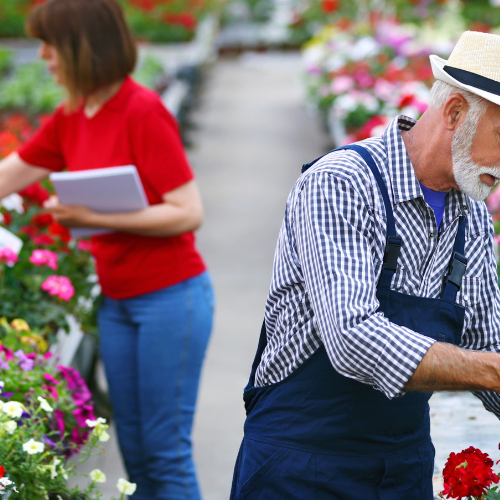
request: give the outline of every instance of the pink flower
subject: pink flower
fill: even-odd
[[[86,240],[79,240],[76,246],[77,249],[81,251],[91,251],[92,245],[90,241]]]
[[[347,76],[337,76],[333,81],[331,87],[332,92],[336,95],[339,95],[350,90],[354,89],[354,81],[351,77]]]
[[[59,257],[56,253],[49,250],[37,249],[33,251],[29,261],[33,264],[37,266],[45,265],[49,267],[54,270],[57,270],[58,267],[57,262]]]
[[[60,276],[52,275],[43,282],[41,286],[42,290],[47,291],[50,295],[55,296],[63,300],[68,301],[72,298],[75,292],[74,288],[71,282],[68,278],[64,276]]]
[[[61,439],[62,439],[63,435],[64,437],[65,429],[64,413],[61,409],[56,409],[54,412],[54,417],[55,421],[60,433]]]
[[[42,389],[47,391],[57,402],[59,400],[57,390],[54,386],[42,385]]]
[[[94,414],[93,407],[92,405],[83,405],[72,412],[75,417],[78,426],[83,428],[88,427],[86,423],[87,420],[95,420],[96,418]]]
[[[1,263],[5,263],[12,266],[13,265],[18,261],[18,257],[16,253],[11,249],[8,247],[4,247],[0,248],[0,261]]]
[[[44,373],[43,376],[47,381],[53,383],[51,384],[58,385],[59,383],[59,381],[54,377],[50,374],[48,373]]]

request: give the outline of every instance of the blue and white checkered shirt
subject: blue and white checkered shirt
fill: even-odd
[[[323,344],[336,371],[345,376],[373,386],[391,398],[402,395],[404,387],[432,343],[432,339],[390,322],[378,309],[376,289],[382,266],[386,233],[385,210],[380,190],[368,167],[355,151],[344,150],[328,154],[299,178],[289,197],[276,249],[272,279],[265,315],[268,343],[256,374],[256,386],[264,386],[281,381],[303,363]],[[383,136],[366,140],[361,143],[372,155],[387,186],[393,205],[397,234],[402,237],[403,244],[391,288],[409,295],[437,298],[441,295],[443,279],[449,265],[461,210],[466,210],[468,223],[465,250],[468,266],[456,301],[467,309],[460,346],[467,349],[500,352],[500,294],[497,282],[497,267],[493,241],[494,229],[484,202],[476,202],[455,189],[449,193],[439,234],[433,210],[426,203],[402,138],[401,131],[410,129],[416,121],[400,115],[389,126]],[[500,416],[500,395],[489,392],[478,392],[478,396],[487,409]]]

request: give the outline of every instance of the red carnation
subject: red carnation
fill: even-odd
[[[21,196],[39,205],[39,206],[43,206],[44,202],[49,199],[50,195],[49,191],[46,190],[40,183],[36,183],[29,186],[23,190],[19,192]]]
[[[70,241],[71,239],[71,235],[70,230],[55,221],[48,226],[48,230],[52,235],[56,236],[62,241],[66,243]]]
[[[4,466],[0,466],[0,478],[3,478],[5,473],[5,469]]]
[[[31,223],[35,225],[40,227],[44,227],[49,225],[54,221],[52,215],[48,213],[38,213],[40,214],[35,214],[32,218]]]
[[[321,8],[326,14],[330,14],[335,12],[337,11],[339,7],[338,0],[322,0],[321,4]]]
[[[44,246],[49,246],[54,244],[55,240],[50,235],[46,233],[41,233],[43,234],[36,235],[32,237],[33,242],[37,245]]]
[[[470,496],[482,498],[482,496],[490,485],[499,482],[499,477],[492,471],[493,462],[488,455],[473,447],[470,447],[457,454],[451,453],[443,471],[444,481],[444,489],[443,493],[448,498],[461,498]]]
[[[10,225],[13,219],[12,215],[8,212],[3,212],[3,221],[4,225]]]

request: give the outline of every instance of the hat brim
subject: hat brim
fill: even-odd
[[[495,104],[500,105],[500,96],[462,83],[457,80],[450,75],[443,69],[447,62],[447,61],[435,55],[429,55],[433,74],[435,78],[472,93],[478,95]]]

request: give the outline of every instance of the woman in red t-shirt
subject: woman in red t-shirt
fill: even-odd
[[[129,77],[136,63],[136,47],[116,0],[50,0],[31,12],[27,25],[29,33],[42,41],[40,55],[56,79],[67,91],[68,99],[18,151],[0,162],[0,198],[47,177],[50,172],[65,169],[73,171],[128,165],[136,166],[151,206],[138,212],[106,214],[95,212],[84,206],[65,206],[52,199],[47,208],[58,222],[68,227],[88,227],[113,231],[92,237],[92,251],[105,300],[99,312],[100,344],[108,381],[120,446],[131,481],[138,485],[133,500],[200,499],[191,450],[191,432],[201,367],[212,326],[213,292],[204,263],[195,247],[193,233],[202,223],[202,203],[182,146],[177,125],[156,94],[137,84]]]

